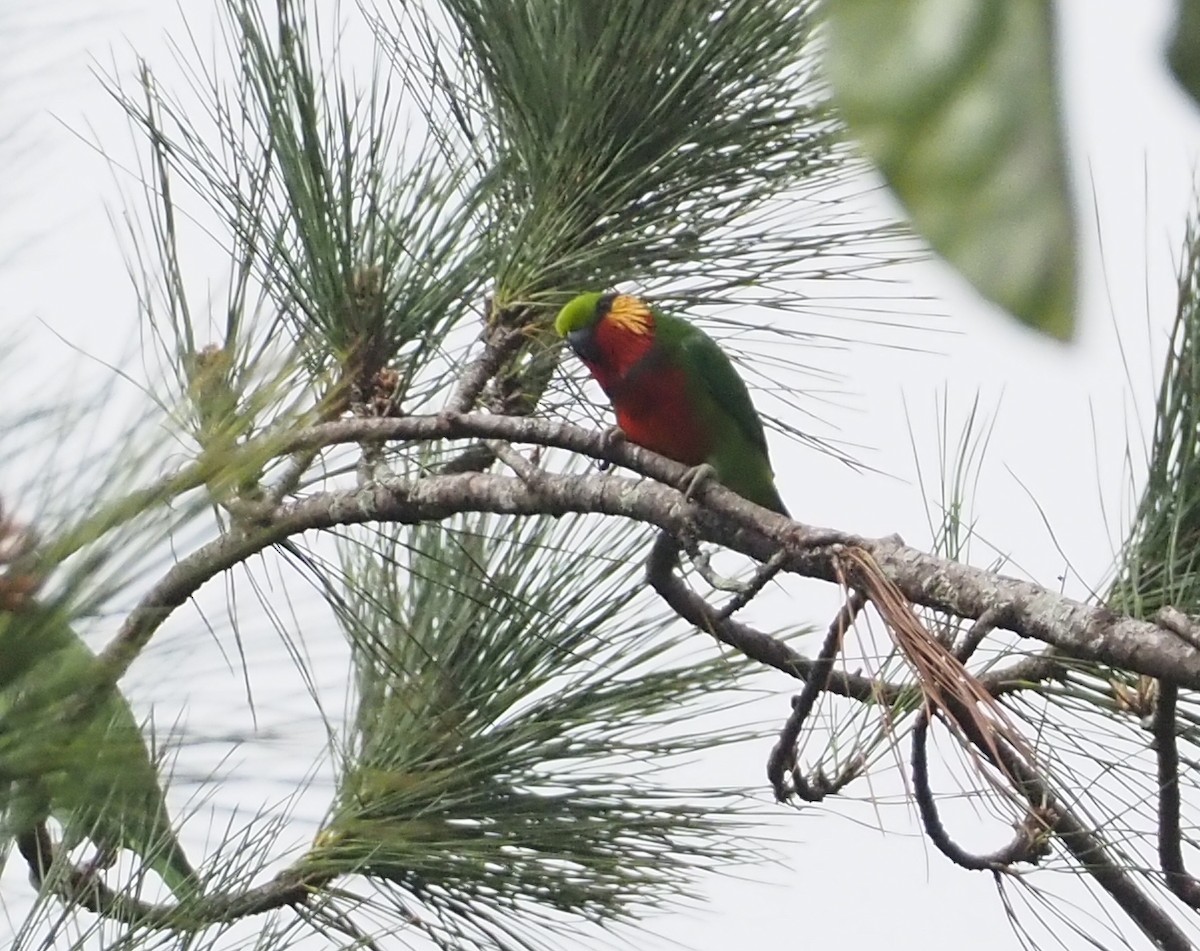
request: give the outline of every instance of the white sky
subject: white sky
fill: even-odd
[[[1076,178],[1085,210],[1083,327],[1075,344],[1064,348],[1038,338],[981,306],[956,278],[937,265],[912,266],[913,293],[943,295],[944,323],[961,334],[914,341],[944,352],[926,355],[865,349],[829,356],[831,367],[848,376],[846,405],[831,417],[855,441],[875,448],[864,461],[897,477],[851,476],[831,462],[773,439],[782,492],[797,518],[871,534],[901,533],[913,545],[927,542],[925,516],[915,484],[903,395],[927,466],[936,473],[934,399],[945,385],[956,427],[977,390],[999,415],[976,501],[981,536],[1032,577],[1049,584],[1071,566],[1066,589],[1077,596],[1104,577],[1128,507],[1122,458],[1127,426],[1148,420],[1174,298],[1174,263],[1191,197],[1200,136],[1200,115],[1171,84],[1159,61],[1169,3],[1074,0],[1062,3],[1068,109]],[[163,27],[178,25],[177,7],[152,0],[56,0],[16,14],[0,13],[0,48],[7,85],[0,93],[0,129],[17,129],[3,147],[17,168],[0,183],[6,237],[0,333],[25,330],[47,362],[36,367],[36,385],[68,386],[71,380],[55,375],[79,362],[47,327],[91,355],[115,360],[127,353],[136,307],[110,215],[119,215],[111,171],[85,140],[100,140],[112,153],[129,154],[128,126],[89,71],[89,58],[131,69],[134,49],[166,67]],[[888,809],[883,834],[872,810],[861,803],[832,803],[773,823],[766,835],[780,837],[780,864],[750,868],[743,879],[715,878],[703,882],[707,907],[658,919],[639,947],[707,951],[767,944],[922,951],[1016,948],[988,878],[957,870],[923,844],[902,807]],[[279,775],[277,784],[233,783],[222,797],[249,797],[254,807],[287,794],[290,779],[309,769],[315,750],[294,737],[270,742],[270,731],[288,725],[300,684],[265,678],[255,685],[264,743],[234,753],[228,769],[255,757],[245,776]],[[213,656],[195,662],[188,716],[190,730],[218,732],[204,719],[206,703],[244,716],[242,686]],[[168,723],[179,713],[179,679],[148,668],[133,672],[134,698]],[[832,594],[808,600],[777,591],[754,614],[765,624],[794,617],[823,624],[836,608]],[[774,737],[770,725],[757,745],[719,756],[706,766],[721,780],[757,781]],[[13,861],[4,876],[0,939],[33,897],[23,870]],[[226,749],[217,743],[189,751],[182,762],[187,770],[212,768]],[[793,686],[777,678],[778,697],[758,711],[766,719],[783,718]],[[255,645],[262,664],[287,669],[275,645]],[[318,817],[324,804],[319,789],[304,803],[307,816]],[[188,848],[204,850],[204,832],[188,829]],[[181,656],[175,643],[159,649],[164,661]],[[1032,499],[1046,511],[1059,552]],[[330,664],[331,685],[345,673],[344,665]],[[206,11],[208,0],[188,0],[187,10]],[[1130,401],[1125,364],[1139,390]],[[1066,948],[1083,948],[1080,938],[1067,937]],[[977,548],[980,563],[995,553]]]

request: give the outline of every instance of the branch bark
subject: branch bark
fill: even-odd
[[[279,454],[366,441],[454,439],[506,441],[567,449],[619,465],[652,479],[539,472],[536,479],[483,472],[441,473],[413,479],[386,479],[358,488],[318,493],[275,506],[259,524],[224,535],[179,561],[153,586],[97,660],[95,688],[79,701],[88,705],[123,674],[168,615],[213,577],[260,551],[308,531],[365,523],[413,523],[442,520],[465,511],[521,516],[599,513],[654,525],[671,535],[715,543],[791,572],[836,583],[840,580],[839,555],[850,547],[865,550],[906,599],[964,618],[988,617],[986,622],[1050,644],[1056,655],[1029,658],[980,680],[991,690],[1017,689],[1023,680],[1056,676],[1059,654],[1082,658],[1158,677],[1186,687],[1200,688],[1200,653],[1182,639],[1156,625],[1118,616],[1103,607],[1089,606],[1036,585],[942,559],[903,545],[897,538],[867,539],[845,532],[798,523],[758,507],[710,481],[697,490],[702,504],[692,504],[671,486],[681,484],[688,469],[630,444],[606,439],[602,433],[530,418],[449,413],[437,416],[340,420],[288,436],[272,435],[272,448]],[[983,735],[967,738],[1012,778],[1033,806],[1053,810],[1053,829],[1081,864],[1162,947],[1186,948],[1182,934],[1108,854],[1102,839],[1086,828],[1021,761],[1006,748],[996,751]],[[661,594],[681,616],[764,663],[806,680],[820,675],[826,689],[865,701],[890,702],[900,687],[840,672],[827,673],[823,665],[797,654],[781,642],[721,615],[652,559],[649,574]],[[172,476],[175,486],[188,483],[187,472]]]
[[[1062,653],[1200,689],[1200,652],[1158,625],[1118,615],[1102,606],[1088,605],[1033,583],[940,558],[902,544],[894,538],[868,539],[847,532],[799,523],[760,508],[710,480],[696,490],[702,505],[689,505],[671,485],[681,484],[688,468],[627,443],[606,440],[603,433],[533,418],[454,413],[427,416],[344,420],[318,425],[285,438],[270,435],[279,454],[369,440],[496,439],[570,450],[624,467],[664,485],[608,475],[546,474],[535,488],[516,478],[477,472],[441,474],[413,480],[386,480],[358,489],[320,493],[277,507],[262,530],[224,536],[181,560],[154,586],[101,655],[101,690],[118,679],[163,620],[206,581],[258,551],[305,531],[374,521],[408,523],[441,520],[463,511],[514,515],[594,513],[623,517],[720,545],[765,562],[778,554],[782,570],[836,583],[838,546],[857,546],[869,552],[883,572],[911,602],[973,620],[991,610],[997,626],[1050,645]],[[167,481],[186,485],[191,481],[181,473]]]

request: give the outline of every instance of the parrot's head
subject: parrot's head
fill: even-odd
[[[564,337],[575,352],[582,359],[587,360],[594,357],[595,346],[594,335],[595,328],[604,315],[603,301],[606,295],[598,292],[587,292],[574,297],[560,311],[555,322],[555,329],[560,336]]]
[[[563,307],[555,320],[555,328],[559,335],[565,337],[574,352],[584,361],[594,363],[603,361],[595,333],[603,320],[610,319],[610,323],[621,325],[621,329],[641,335],[651,333],[653,324],[650,308],[639,298],[625,294],[588,292],[576,296]]]

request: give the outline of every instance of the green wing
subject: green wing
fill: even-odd
[[[730,489],[764,507],[785,515],[789,513],[776,488],[762,422],[753,405],[749,391],[730,359],[712,338],[683,319],[655,311],[656,335],[669,359],[683,369],[689,381],[690,395],[702,419],[706,419],[712,430],[712,448],[706,461],[714,468],[720,481]]]
[[[655,309],[655,324],[657,335],[669,352],[678,356],[681,365],[694,375],[698,385],[702,385],[719,409],[730,416],[745,439],[766,458],[769,452],[761,419],[754,407],[748,388],[730,359],[716,342],[704,332],[687,321]]]
[[[62,823],[67,847],[87,837],[104,851],[125,848],[136,853],[161,876],[179,898],[199,893],[201,885],[172,831],[156,769],[131,708],[117,688],[106,693],[91,716],[81,722],[67,722],[61,714],[93,667],[96,657],[74,631],[67,616],[57,611],[35,609],[17,614],[0,614],[0,659],[16,660],[20,675],[0,678],[0,774],[10,783],[0,798],[4,811],[3,832],[14,836],[51,815]]]

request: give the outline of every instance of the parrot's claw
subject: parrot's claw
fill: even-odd
[[[692,501],[697,491],[706,481],[716,478],[716,470],[707,463],[703,463],[690,469],[685,475],[680,488],[684,495],[685,500]]]
[[[618,425],[612,425],[602,432],[601,451],[607,454],[617,445],[623,443],[626,439],[626,434]],[[615,465],[607,459],[599,459],[596,464],[599,471],[605,471]]]

